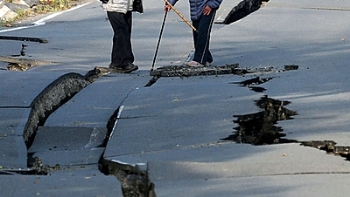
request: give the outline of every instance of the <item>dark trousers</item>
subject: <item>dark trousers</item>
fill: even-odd
[[[111,56],[111,63],[115,66],[119,66],[123,67],[127,65],[129,63],[133,63],[134,61],[134,56],[132,50],[131,41],[132,19],[132,11],[131,13],[130,11],[125,14],[116,12],[107,12],[107,15],[114,32],[113,40],[113,44]]]
[[[210,14],[208,15],[202,15],[199,20],[193,21],[192,22],[193,26],[197,29],[197,32],[193,31],[193,36],[195,52],[193,60],[198,62],[202,64],[204,64],[207,62],[211,63],[213,60],[213,58],[210,51],[209,50],[210,37],[212,26],[215,16],[216,10],[212,10]]]

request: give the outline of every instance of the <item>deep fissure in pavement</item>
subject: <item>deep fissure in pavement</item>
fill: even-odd
[[[258,107],[262,109],[262,111],[256,113],[241,115],[233,115],[237,119],[232,122],[239,124],[234,128],[235,132],[222,140],[234,141],[238,143],[245,143],[255,145],[266,145],[286,143],[298,143],[303,146],[316,148],[330,154],[343,157],[350,162],[350,146],[336,146],[337,143],[331,140],[315,141],[298,141],[298,140],[283,138],[287,135],[283,133],[283,129],[274,125],[279,121],[282,121],[292,119],[298,113],[283,107],[291,103],[288,101],[281,101],[270,98],[266,95],[255,102]],[[245,87],[261,81],[258,77],[240,82],[236,82],[234,83]],[[292,65],[285,67],[288,70],[295,70],[299,67]]]
[[[126,165],[122,165],[116,162],[109,160],[104,159],[103,152],[99,161],[99,169],[102,174],[115,176],[121,183],[121,187],[122,191],[124,197],[155,197],[154,184],[149,180],[147,171],[142,170],[136,166]],[[106,126],[107,128],[107,134],[103,144],[103,146],[107,146],[108,141],[114,131],[116,122],[120,118],[119,116],[120,106],[112,115],[109,119]]]
[[[136,166],[124,165],[108,160],[106,160],[101,157],[99,164],[100,171],[106,175],[110,175],[114,176],[121,182],[121,186],[122,192],[124,197],[156,197],[154,184],[149,180],[147,171],[143,171]]]
[[[237,118],[234,122],[240,126],[234,128],[235,133],[223,139],[224,140],[230,140],[234,141],[238,143],[246,143],[256,145],[287,143],[298,142],[295,140],[291,140],[282,138],[286,136],[282,131],[284,130],[280,127],[275,126],[276,122],[290,119],[297,114],[296,112],[283,107],[291,103],[287,101],[281,101],[270,98],[266,95],[260,99],[255,102],[258,107],[262,109],[262,111],[253,114],[237,115],[233,116]]]

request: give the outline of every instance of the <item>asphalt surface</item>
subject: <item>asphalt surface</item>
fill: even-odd
[[[32,145],[29,149],[25,146],[23,135],[32,107],[32,103],[47,86],[62,75],[73,72],[83,76],[96,67],[108,66],[110,54],[112,31],[99,2],[91,2],[75,9],[57,14],[54,18],[50,15],[23,22],[26,26],[10,29],[0,28],[0,36],[22,36],[48,39],[48,43],[0,40],[0,56],[19,55],[23,43],[27,45],[24,58],[53,62],[49,64],[38,65],[23,72],[6,70],[8,63],[0,62],[1,87],[0,92],[0,147],[2,151],[0,158],[0,196],[123,196],[119,180],[114,176],[107,176],[100,172],[98,167],[100,156],[123,167],[136,167],[147,172],[149,180],[154,184],[156,196],[348,196],[350,163],[343,157],[310,147],[301,146],[299,141],[332,140],[340,146],[349,146],[349,88],[347,84],[349,69],[349,30],[350,4],[345,1],[298,1],[288,2],[276,0],[268,2],[266,6],[237,22],[228,25],[218,24],[213,25],[210,47],[214,57],[213,67],[238,63],[240,68],[253,71],[244,75],[220,75],[177,77],[160,77],[151,87],[144,87],[152,78],[150,71],[163,17],[163,2],[151,0],[144,2],[145,14],[133,14],[133,48],[139,70],[130,74],[112,73],[102,76],[84,88],[53,112],[39,128]],[[282,128],[286,138],[298,141],[294,143],[255,146],[223,140],[234,133],[237,126],[237,115],[253,114],[262,111],[254,103],[265,95],[276,100],[292,102],[284,107],[298,113],[290,120],[279,120],[276,125]],[[172,11],[168,16],[162,37],[155,67],[170,66],[180,66],[187,60],[193,49],[191,29]],[[24,174],[32,168],[26,164],[28,155],[39,157],[44,166],[49,164],[51,171],[46,175]],[[236,83],[257,77],[272,79],[264,83],[249,86],[266,88],[265,92],[257,92]],[[217,23],[240,1],[224,2],[217,15]],[[188,1],[180,1],[175,7],[188,18]],[[110,128],[108,121],[115,118],[107,145],[101,146],[106,134]],[[286,71],[284,65],[298,65],[298,70]]]

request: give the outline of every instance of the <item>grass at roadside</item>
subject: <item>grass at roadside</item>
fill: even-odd
[[[43,14],[65,10],[71,8],[73,5],[73,1],[75,0],[39,0],[38,4],[33,6],[30,8],[22,9],[24,8],[19,8],[13,11],[18,15],[16,17],[6,20],[0,20],[0,25],[3,26],[9,26],[7,27],[13,26],[13,24],[17,22],[25,19],[29,17],[32,17],[38,15]],[[12,4],[12,0],[4,0],[7,2]]]

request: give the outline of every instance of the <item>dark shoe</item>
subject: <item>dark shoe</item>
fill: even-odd
[[[127,65],[122,67],[123,66],[116,66],[112,64],[111,63],[109,67],[113,69],[117,72],[124,73],[132,73],[130,72],[138,70],[138,66],[137,66],[132,63],[128,63]]]
[[[116,64],[112,63],[110,63],[109,66],[109,68],[113,68],[114,69],[118,67]]]
[[[130,73],[130,72],[138,70],[138,66],[137,66],[132,63],[128,63],[127,66],[121,67],[123,72],[126,73]]]

